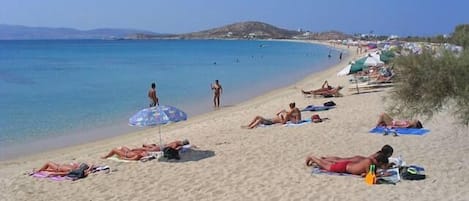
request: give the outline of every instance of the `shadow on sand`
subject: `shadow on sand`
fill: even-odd
[[[173,160],[175,159],[170,160],[164,159],[160,159],[160,162],[172,162],[176,163],[193,161],[197,161],[205,159],[211,157],[215,156],[215,152],[210,150],[204,150],[192,149],[190,150],[189,150],[180,154],[181,159],[179,160]]]

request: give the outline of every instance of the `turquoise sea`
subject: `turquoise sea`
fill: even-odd
[[[70,144],[90,141],[138,130],[127,125],[128,117],[148,105],[147,92],[152,82],[156,82],[158,95],[161,104],[173,105],[187,112],[189,117],[213,110],[212,105],[210,85],[217,78],[223,86],[222,106],[229,106],[259,95],[273,89],[291,84],[309,74],[339,62],[335,59],[328,59],[329,48],[324,46],[295,42],[239,40],[152,40],[148,41],[120,40],[37,40],[33,41],[0,41],[0,159],[13,154],[25,151],[17,147],[29,147],[30,151],[34,149],[32,143],[43,149],[58,147],[63,144]],[[55,138],[62,140],[51,143]]]

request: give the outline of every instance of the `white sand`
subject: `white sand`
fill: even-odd
[[[162,127],[164,141],[168,142],[176,139],[187,138],[194,144],[198,145],[200,149],[186,154],[181,162],[170,163],[153,161],[147,162],[120,163],[99,158],[112,148],[123,145],[136,147],[144,143],[154,142],[158,133],[158,129],[151,129],[106,140],[23,157],[13,160],[0,162],[0,200],[163,200],[369,200],[469,200],[469,159],[464,155],[469,152],[469,128],[457,126],[451,115],[445,112],[422,124],[432,131],[424,136],[401,136],[397,137],[369,134],[368,132],[375,124],[378,114],[384,110],[383,99],[386,95],[386,91],[356,95],[351,95],[347,88],[343,89],[344,97],[328,99],[320,98],[306,98],[300,93],[300,89],[308,89],[319,88],[324,80],[328,80],[331,85],[348,85],[347,77],[334,76],[352,58],[345,58],[341,64],[311,76],[291,86],[273,91],[243,103],[196,117],[183,122]],[[428,179],[421,181],[403,181],[395,185],[381,185],[367,186],[361,178],[343,176],[311,175],[310,168],[304,165],[304,159],[308,154],[349,156],[354,155],[368,155],[380,149],[386,143],[394,147],[395,156],[401,155],[407,163],[425,166]],[[239,128],[247,124],[256,115],[271,117],[279,110],[288,108],[288,103],[295,101],[299,108],[312,104],[318,105],[332,99],[337,105],[336,109],[315,113],[303,111],[303,117],[308,119],[313,113],[331,119],[325,122],[294,127],[285,127],[278,125],[250,130]],[[93,174],[82,180],[57,182],[44,179],[34,179],[23,173],[38,168],[47,161],[63,163],[81,161],[110,166],[115,171],[108,174],[102,173]],[[349,53],[354,57],[354,49]]]

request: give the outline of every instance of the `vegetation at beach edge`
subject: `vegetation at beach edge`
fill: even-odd
[[[399,84],[395,87],[387,101],[388,105],[387,112],[404,117],[409,118],[417,116],[422,116],[428,119],[432,117],[435,113],[440,112],[445,109],[449,109],[457,118],[462,125],[469,125],[469,24],[464,24],[456,27],[454,32],[449,39],[451,43],[462,46],[465,49],[459,53],[455,53],[448,50],[439,51],[425,50],[420,54],[411,54],[399,57],[394,60],[394,69],[397,75],[396,80]]]

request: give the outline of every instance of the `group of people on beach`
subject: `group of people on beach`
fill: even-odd
[[[290,111],[282,110],[275,114],[277,115],[275,117],[271,118],[266,118],[261,116],[257,116],[246,126],[242,126],[242,128],[245,128],[252,129],[262,124],[263,125],[270,125],[278,123],[286,124],[289,121],[293,123],[298,123],[302,120],[301,117],[301,112],[296,106],[295,102],[293,102],[289,104]]]
[[[212,84],[210,84],[210,87],[213,92],[213,103],[215,108],[219,108],[220,106],[220,98],[223,91],[222,85],[220,84],[219,80],[214,80],[216,81]],[[156,88],[156,83],[152,83],[150,88],[148,92],[149,103],[149,107],[154,107],[158,105],[159,105],[159,98],[157,97]]]
[[[336,156],[318,157],[313,155],[308,156],[305,162],[307,166],[317,165],[321,168],[331,172],[355,174],[356,175],[363,175],[368,171],[371,164],[378,166],[376,167],[386,168],[389,166],[388,159],[393,153],[393,148],[389,145],[385,145],[377,152],[369,156],[338,157]],[[186,139],[184,140],[177,140],[161,146],[154,144],[144,144],[140,147],[136,148],[129,148],[124,146],[112,149],[109,153],[100,158],[105,159],[115,156],[120,159],[125,160],[140,160],[145,157],[149,156],[150,152],[161,152],[166,148],[170,148],[177,151],[181,150],[185,146],[191,143]],[[297,108],[295,102],[289,103],[289,110],[282,110],[276,113],[275,117],[267,118],[261,116],[257,116],[247,125],[241,127],[251,129],[260,125],[285,124],[288,122],[295,123],[300,123],[302,120],[301,110]],[[90,173],[93,168],[93,165],[82,163],[61,164],[49,162],[33,173],[44,171],[48,172],[49,176],[65,176],[73,172],[77,172],[84,177]],[[417,120],[396,120],[386,113],[382,113],[379,117],[376,126],[380,126],[390,128],[423,128],[422,123]],[[214,106],[219,107],[222,88],[218,80],[210,86],[214,93]],[[150,108],[159,105],[159,100],[156,95],[155,83],[152,83],[148,95],[150,102]],[[332,87],[326,80],[320,89],[309,91],[301,91],[305,94],[320,94],[337,88]]]
[[[185,146],[190,145],[189,140],[186,139],[182,140],[177,140],[164,145],[162,147],[156,144],[144,144],[140,147],[136,148],[130,148],[123,146],[112,149],[109,153],[101,157],[102,159],[106,159],[114,156],[122,160],[132,160],[136,161],[140,160],[145,157],[149,156],[150,153],[155,152],[160,152],[167,148],[179,151]],[[68,176],[72,172],[76,172],[81,178],[85,177],[90,174],[94,167],[94,165],[85,163],[79,163],[61,164],[53,162],[48,162],[40,168],[30,173],[32,175],[36,173],[42,172],[46,172],[48,176]],[[197,146],[192,145],[193,148]]]
[[[381,150],[367,157],[363,156],[343,157],[332,156],[322,157],[318,157],[313,155],[306,157],[306,165],[309,166],[315,165],[327,171],[339,173],[346,173],[364,176],[369,170],[370,165],[375,165],[379,168],[386,169],[389,165],[388,158],[393,154],[393,148],[389,145],[384,145]],[[241,127],[252,129],[260,125],[284,124],[289,121],[293,123],[299,123],[301,120],[301,111],[296,106],[293,101],[290,105],[290,111],[282,110],[277,113],[273,118],[266,118],[261,116],[257,116],[247,125]],[[422,123],[418,120],[399,120],[393,119],[388,113],[383,113],[379,115],[379,117],[375,127],[398,128],[423,128]],[[341,89],[341,87],[331,87],[326,79],[320,89],[308,91],[301,90],[303,94],[313,94],[322,95],[333,90],[337,91]],[[318,115],[313,115],[312,120],[314,121],[313,117]]]

